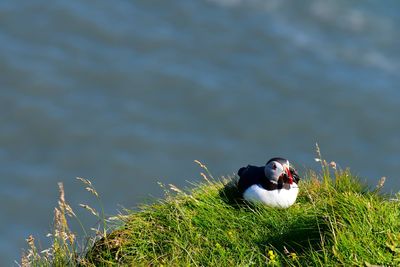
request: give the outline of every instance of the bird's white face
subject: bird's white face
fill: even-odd
[[[283,164],[277,161],[271,161],[266,165],[264,170],[265,174],[266,177],[272,182],[278,182],[278,180],[289,173],[289,164],[288,160],[287,162]],[[289,183],[292,183],[294,181],[289,181]]]

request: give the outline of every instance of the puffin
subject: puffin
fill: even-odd
[[[289,162],[288,160],[280,157],[274,157],[267,162],[266,165],[261,167],[250,165],[243,167],[238,170],[239,181],[238,182],[238,189],[243,198],[247,201],[251,202],[262,203],[270,207],[279,208],[288,208],[295,203],[299,190],[298,183],[300,178],[295,169]]]

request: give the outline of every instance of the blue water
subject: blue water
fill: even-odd
[[[262,165],[272,156],[286,156],[303,172],[308,168],[318,170],[318,164],[314,162],[316,141],[327,160],[334,160],[343,168],[348,167],[374,186],[382,175],[387,177],[386,192],[399,192],[400,126],[398,117],[400,113],[400,18],[398,1],[334,1],[319,0],[298,2],[279,0],[213,0],[185,1],[181,0],[93,1],[38,1],[1,1],[0,9],[0,176],[2,183],[0,190],[0,265],[10,266],[20,255],[28,235],[32,234],[46,246],[48,241],[45,236],[51,229],[53,208],[57,205],[57,181],[64,181],[67,199],[88,228],[96,225],[95,219],[78,208],[79,203],[97,204],[74,177],[79,176],[91,179],[100,194],[107,213],[113,216],[123,207],[132,207],[152,197],[159,197],[163,194],[157,182],[188,186],[187,181],[201,181],[200,170],[193,160],[205,162],[214,176],[233,174],[240,167],[249,163]]]

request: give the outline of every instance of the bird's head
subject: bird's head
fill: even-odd
[[[287,159],[281,158],[272,158],[267,162],[265,166],[264,171],[266,178],[275,183],[282,183],[293,184],[293,182],[297,183],[300,179],[297,173],[293,167],[292,167]]]

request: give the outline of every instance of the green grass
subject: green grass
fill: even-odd
[[[112,265],[147,266],[367,266],[371,264],[389,266],[400,266],[400,202],[379,193],[378,189],[369,189],[347,170],[343,171],[333,169],[323,160],[321,175],[309,172],[300,183],[300,194],[295,204],[287,209],[275,209],[243,202],[238,196],[235,177],[213,179],[211,175],[202,174],[206,179],[204,183],[192,185],[189,190],[180,190],[172,186],[166,192],[165,198],[152,204],[143,205],[136,211],[127,211],[124,215],[118,216],[118,222],[108,234],[104,234],[83,253],[79,255],[72,249],[73,253],[58,253],[60,256],[46,258],[30,257],[36,260],[35,265],[67,265],[107,266]],[[71,244],[65,247],[71,252]]]
[[[142,206],[139,211],[127,211],[127,215],[122,217],[123,225],[95,244],[86,255],[87,260],[98,265],[118,264],[127,265],[206,266],[336,266],[340,265],[353,266],[362,266],[370,264],[393,266],[400,264],[400,202],[391,201],[377,192],[369,190],[347,171],[334,171],[334,180],[330,176],[329,166],[325,165],[322,178],[310,173],[300,184],[301,190],[296,204],[288,209],[274,209],[259,205],[250,205],[241,201],[237,194],[235,178],[227,178],[198,184],[186,193],[175,188],[157,203]]]

